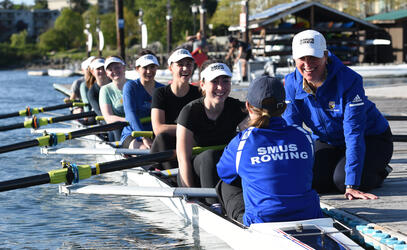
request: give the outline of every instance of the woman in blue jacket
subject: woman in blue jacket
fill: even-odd
[[[296,70],[285,77],[286,100],[288,107],[283,116],[289,124],[295,124],[301,127],[303,123],[312,130],[312,135],[315,142],[315,157],[313,186],[317,191],[322,193],[336,191],[344,193],[347,199],[378,199],[375,195],[363,192],[380,186],[391,170],[388,164],[392,156],[393,150],[392,134],[388,123],[372,102],[367,99],[363,87],[362,77],[351,69],[343,65],[340,60],[326,49],[326,41],[322,34],[313,30],[306,30],[295,35],[292,43],[293,55],[296,65]]]
[[[314,157],[313,144],[310,134],[303,129],[295,125],[289,127],[281,115],[286,107],[284,86],[278,79],[265,76],[256,79],[249,86],[246,105],[250,117],[249,128],[238,134],[227,146],[217,166],[218,175],[225,183],[219,184],[223,186],[220,196],[226,211],[232,211],[228,206],[234,202],[240,203],[238,192],[231,195],[230,190],[239,190],[232,186],[234,181],[241,179],[245,209],[243,219],[243,223],[248,226],[253,223],[288,221],[311,219],[322,217],[318,194],[311,188],[312,182],[313,155]],[[231,217],[240,220],[240,215],[227,214]]]

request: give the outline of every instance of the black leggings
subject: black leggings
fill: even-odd
[[[315,158],[313,172],[313,188],[319,193],[339,192],[344,193],[345,191],[345,165],[346,161],[345,154],[345,147],[336,147],[317,140],[315,143]],[[393,144],[390,126],[385,132],[379,135],[365,136],[366,149],[365,154],[364,165],[361,179],[360,190],[367,191],[381,186],[384,180],[387,176],[386,167],[390,161],[393,153]]]
[[[243,216],[245,211],[245,207],[244,203],[242,186],[241,185],[241,181],[240,177],[236,177],[238,178],[230,184],[225,183],[221,179],[218,183],[216,187],[216,191],[220,202],[224,211],[229,218],[236,220],[243,223]]]
[[[161,133],[155,137],[150,151],[152,153],[160,152],[168,150],[176,149],[176,137],[167,133]],[[156,168],[164,170],[165,169],[169,169],[178,168],[178,164],[177,160],[173,160],[171,161],[164,162],[162,163],[157,165]]]
[[[219,178],[217,172],[216,164],[217,164],[221,156],[222,156],[223,150],[207,150],[193,157],[192,164],[194,169],[193,174],[194,172],[194,180],[197,186],[205,188],[214,188],[218,182]],[[206,198],[205,201],[209,204],[213,204],[218,202],[218,198]],[[178,175],[178,186],[183,186],[180,179],[180,175]]]

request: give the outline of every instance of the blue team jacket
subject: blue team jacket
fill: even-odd
[[[329,144],[336,146],[346,146],[346,163],[345,168],[346,174],[345,185],[360,185],[361,176],[364,162],[365,150],[365,142],[364,137],[367,135],[377,135],[383,133],[389,126],[387,121],[381,114],[373,103],[366,98],[363,86],[362,77],[345,65],[333,54],[329,53],[330,61],[327,66],[327,78],[322,85],[317,90],[315,96],[307,93],[303,89],[303,77],[297,69],[285,77],[285,84],[287,108],[283,116],[286,121],[290,124],[295,124],[299,126],[303,123],[312,130],[313,139],[318,139]]]
[[[151,123],[145,124],[141,124],[140,119],[146,117],[150,117],[151,113],[151,104],[152,98],[144,88],[139,79],[134,81],[130,81],[126,82],[123,88],[123,103],[126,121],[128,121],[130,125],[123,128],[120,142],[122,143],[127,136],[131,135],[131,131],[151,131],[152,129]],[[163,84],[156,82],[155,84],[155,88],[159,87],[164,86]]]
[[[226,148],[217,166],[218,175],[225,183],[231,183],[237,176],[241,176],[245,209],[243,220],[244,224],[248,226],[253,223],[289,221],[309,219],[322,217],[318,195],[311,187],[312,183],[313,153],[313,143],[310,135],[303,129],[295,125],[290,127],[281,117],[270,118],[270,124],[268,128],[262,129],[250,127],[233,138]]]

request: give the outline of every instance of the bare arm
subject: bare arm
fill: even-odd
[[[113,112],[110,104],[101,104],[100,107],[102,114],[106,123],[112,123],[118,121],[126,121],[124,117],[121,117],[116,115],[115,116]]]
[[[151,113],[151,120],[154,134],[157,135],[164,132],[175,136],[176,134],[177,125],[171,124],[166,124],[165,121],[165,111],[157,108],[152,108]]]
[[[238,52],[238,54],[235,60],[235,63],[238,62],[241,57],[241,56],[243,52],[243,48],[244,47],[240,46]]]
[[[242,131],[246,129],[247,127],[248,129],[248,123],[250,119],[250,117],[248,116],[238,124],[239,131]]]
[[[234,51],[234,47],[232,45],[229,49],[228,53],[225,58],[225,60],[227,60],[232,57]]]
[[[176,134],[177,141],[176,142],[176,149],[177,157],[182,185],[188,187],[194,187],[193,171],[193,167],[191,162],[192,152],[192,148],[194,141],[193,136],[193,132],[183,126],[178,124]]]

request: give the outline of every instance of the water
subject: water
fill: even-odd
[[[46,184],[39,186],[0,193],[0,241],[2,249],[155,249],[226,249],[227,245],[208,233],[193,227],[167,209],[162,203],[153,198],[144,198],[86,195],[75,195],[67,196],[59,194],[57,185]],[[52,83],[70,83],[77,77],[59,78],[44,76],[28,76],[26,71],[0,71],[0,114],[13,112],[24,109],[28,105],[33,108],[61,104],[64,96],[53,89]],[[41,155],[38,147],[34,147],[6,153],[0,155],[0,181],[41,174],[60,167],[61,158],[80,164],[95,163],[94,157],[75,156]],[[34,139],[37,135],[32,135],[28,129],[20,129],[0,132],[0,146]],[[99,184],[110,182],[110,178],[102,176],[96,176],[81,182],[85,184]],[[24,121],[22,117],[0,120],[0,126]],[[65,142],[65,146],[79,145],[78,142]],[[55,112],[67,114],[67,110]],[[114,179],[116,183],[121,179]]]

